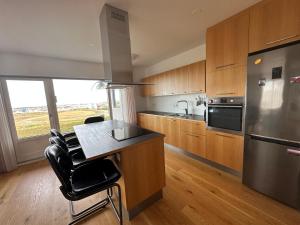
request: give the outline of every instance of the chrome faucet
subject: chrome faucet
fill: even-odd
[[[178,107],[178,103],[184,102],[185,104],[186,102],[185,114],[188,115],[188,101],[186,100],[179,100],[181,101],[177,101],[176,104]]]

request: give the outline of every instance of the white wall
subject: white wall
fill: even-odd
[[[179,95],[172,96],[152,97],[142,97],[139,91],[136,91],[136,99],[137,111],[143,111],[148,110],[168,112],[184,113],[184,104],[179,104],[178,108],[175,103],[180,100],[188,100],[189,104],[189,113],[201,115],[203,114],[205,108],[203,105],[199,106],[196,106],[196,97],[205,97],[205,94]],[[205,45],[201,45],[192,49],[174,56],[148,67],[138,67],[134,69],[134,81],[139,82],[145,77],[155,74],[163,72],[193,63],[197,61],[205,60],[206,56],[206,51]]]
[[[104,73],[102,63],[97,63],[80,61],[72,60],[60,59],[49,57],[29,55],[24,54],[12,53],[6,53],[2,52],[0,55],[0,75],[11,76],[51,77],[62,78],[78,78],[99,79],[103,78]]]

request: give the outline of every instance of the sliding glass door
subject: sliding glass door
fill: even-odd
[[[17,162],[23,162],[41,157],[44,147],[47,145],[52,122],[48,106],[48,97],[45,90],[46,84],[50,80],[38,79],[7,79],[3,84],[7,109],[10,126],[17,158]]]
[[[38,79],[8,79],[0,78],[3,85],[4,98],[7,108],[7,112],[17,158],[17,161],[20,163],[39,158],[43,156],[44,149],[48,145],[49,133],[50,129],[54,128],[58,129],[62,132],[68,132],[73,130],[73,126],[82,124],[87,117],[98,115],[104,115],[106,120],[110,119],[109,107],[107,94],[107,90],[98,88],[98,81],[94,80]]]

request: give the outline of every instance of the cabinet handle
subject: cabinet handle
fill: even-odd
[[[199,138],[199,136],[190,134],[186,134],[186,135]]]
[[[287,151],[288,153],[293,155],[300,156],[300,148],[299,150],[293,149],[287,149]]]
[[[232,63],[230,64],[218,66],[217,65],[216,69],[225,68],[226,67],[235,65],[235,63]]]
[[[216,133],[217,137],[218,136],[224,137],[235,138],[229,135],[222,134]]]
[[[217,93],[217,95],[222,95],[235,94],[234,92],[226,92],[222,93]]]
[[[299,36],[298,34],[294,35],[293,35],[286,37],[273,41],[267,42],[266,45],[269,45],[277,43],[283,41],[293,38]]]

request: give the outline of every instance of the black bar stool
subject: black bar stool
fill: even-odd
[[[104,117],[102,114],[101,116],[97,116],[89,117],[85,119],[84,124],[88,124],[98,122],[103,122],[104,121]]]
[[[59,146],[60,148],[66,152],[71,159],[74,167],[76,167],[86,162],[86,159],[84,154],[83,151],[80,146],[78,147],[68,148],[68,147],[65,142],[58,137],[51,137],[50,139],[49,137],[49,142],[51,145],[55,144]]]
[[[58,137],[66,143],[68,147],[76,147],[80,145],[78,140],[74,132],[65,134],[61,134],[58,130],[54,129],[51,129],[50,132],[51,136],[54,137]]]
[[[81,221],[92,214],[106,207],[110,202],[118,219],[121,225],[123,224],[122,214],[121,191],[120,185],[116,183],[122,175],[120,173],[111,160],[105,159],[84,164],[76,168],[74,168],[71,160],[66,152],[57,145],[51,145],[45,149],[45,155],[54,171],[61,183],[60,189],[65,198],[69,200],[70,211],[73,221],[68,225],[71,225]],[[102,191],[106,191],[108,195],[104,199],[77,214],[74,212],[73,201],[77,201],[88,197]],[[115,204],[112,200],[113,194],[112,188],[117,187],[118,202],[119,206],[117,211]]]

